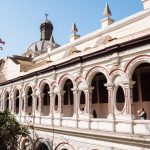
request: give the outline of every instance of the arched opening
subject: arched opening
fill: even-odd
[[[132,80],[136,82],[135,83],[133,86],[133,100],[134,114],[136,117],[137,119],[138,117],[138,110],[142,109],[140,108],[144,108],[144,109],[147,113],[147,119],[150,119],[150,108],[149,110],[150,106],[150,64],[148,63],[144,63],[136,67],[134,71],[132,76]]]
[[[63,90],[65,91],[64,96],[64,100],[63,111],[63,115],[68,117],[72,117],[73,115],[73,106],[74,102],[73,95],[73,91],[71,89],[73,88],[73,84],[71,80],[69,79],[65,82]]]
[[[27,101],[26,112],[28,115],[32,114],[32,106],[33,102],[32,93],[32,89],[33,88],[29,87],[27,93]]]
[[[49,96],[50,89],[48,84],[47,83],[44,85],[43,92],[43,100],[42,104],[43,106],[41,112],[42,110],[42,115],[44,116],[48,116],[50,112],[50,94]]]
[[[116,106],[117,110],[122,111],[124,107],[125,102],[125,98],[123,88],[120,86],[119,86],[116,93]]]
[[[80,110],[83,111],[85,110],[85,93],[82,91],[80,95]]]
[[[48,146],[44,143],[40,142],[36,148],[34,149],[39,150],[49,150]]]
[[[105,86],[106,82],[107,84],[107,80],[104,74],[100,73],[97,73],[93,78],[91,85],[94,88],[92,92],[92,112],[95,112],[96,113],[96,117],[101,118],[107,118],[108,114],[108,91],[106,87]],[[93,118],[95,116],[94,114]]]
[[[30,145],[30,143],[29,139],[24,139],[21,145],[21,149],[23,150],[27,150],[29,145]]]
[[[15,105],[14,108],[15,108],[14,111],[17,115],[19,112],[19,92],[18,88],[15,92],[15,96],[13,97],[15,97],[14,104]]]
[[[5,104],[4,108],[5,106],[4,110],[8,110],[7,109],[9,110],[9,93],[7,91],[5,94]]]
[[[55,105],[55,111],[59,110],[58,109],[58,95],[56,93],[55,98],[55,102],[54,107]]]

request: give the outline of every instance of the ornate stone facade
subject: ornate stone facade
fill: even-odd
[[[147,1],[142,1],[147,8],[140,12],[122,20],[111,24],[105,27],[83,37],[74,38],[70,37],[71,41],[67,45],[52,47],[55,42],[52,38],[50,44],[44,52],[40,49],[38,55],[27,56],[17,56],[9,57],[1,62],[0,79],[0,110],[9,109],[21,123],[26,124],[30,123],[34,125],[34,129],[38,135],[43,140],[40,140],[47,148],[53,146],[53,149],[66,150],[85,150],[104,149],[108,150],[112,149],[119,150],[143,150],[150,149],[149,145],[150,139],[150,96],[149,92],[150,86],[150,27],[150,10]],[[147,120],[139,120],[137,112],[143,106],[147,113]],[[74,34],[78,31],[76,26],[76,31]],[[96,114],[92,114],[95,110]],[[50,145],[47,144],[49,140]]]

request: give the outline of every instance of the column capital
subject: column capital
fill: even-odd
[[[137,82],[135,81],[130,80],[128,81],[121,81],[122,84],[126,87],[133,88],[133,85]]]
[[[57,90],[59,91],[55,92],[57,94],[64,95],[65,91],[63,90]]]
[[[20,96],[21,94],[21,97],[26,97],[27,96],[25,92],[21,92]]]
[[[111,83],[107,83],[103,85],[106,87],[108,88],[106,89],[113,89],[115,85],[116,84],[109,82]]]
[[[41,94],[41,90],[39,89],[38,88],[35,92],[36,95],[40,95]]]
[[[70,89],[74,92],[78,91],[79,90],[76,86],[75,88]]]
[[[93,92],[91,91],[95,88],[91,86],[89,86],[84,88],[83,87],[83,91],[88,92]]]

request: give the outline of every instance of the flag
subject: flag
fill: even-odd
[[[0,44],[3,44],[4,46],[5,43],[0,37]]]

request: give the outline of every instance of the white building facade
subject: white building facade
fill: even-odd
[[[150,0],[141,0],[144,6],[144,10],[117,22],[112,21],[110,9],[107,4],[104,11],[105,18],[101,21],[102,28],[81,38],[77,33],[78,29],[74,23],[71,31],[70,42],[65,45],[61,46],[55,42],[52,35],[53,27],[52,23],[46,18],[45,22],[41,24],[41,39],[30,46],[23,56],[12,56],[1,60],[0,77],[0,110],[3,111],[9,109],[16,117],[18,121],[25,125],[31,124],[34,125],[34,130],[36,134],[30,134],[38,144],[33,145],[37,148],[40,142],[45,149],[49,149],[68,150],[134,150],[145,150],[150,149],[150,87]],[[147,113],[147,120],[140,120],[137,113],[140,108],[144,108]],[[30,139],[22,139],[22,149],[25,149],[25,143]]]

